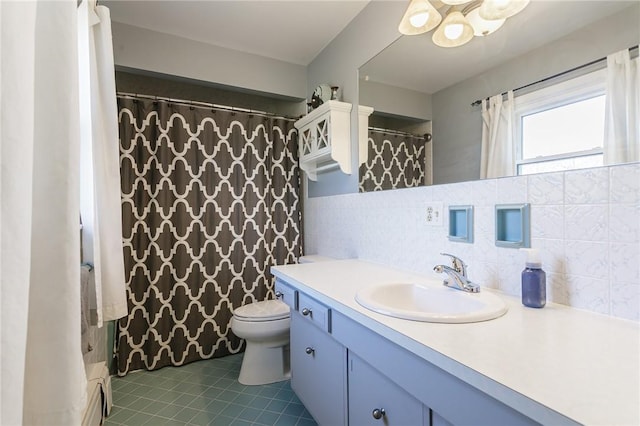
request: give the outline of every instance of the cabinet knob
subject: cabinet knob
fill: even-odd
[[[276,299],[279,299],[283,297],[283,293],[279,291],[276,291],[275,295]]]
[[[303,316],[308,316],[312,314],[312,311],[311,310],[307,308],[303,308],[301,312]]]
[[[386,413],[384,408],[377,408],[373,410],[372,415],[374,419],[378,420],[385,416]]]
[[[315,350],[314,348],[310,347],[306,347],[305,351],[307,355],[308,353],[309,355],[314,354]]]

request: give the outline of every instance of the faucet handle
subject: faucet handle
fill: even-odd
[[[442,255],[450,257],[452,261],[452,265],[455,270],[464,277],[467,277],[467,266],[463,260],[456,256],[451,254],[445,253],[439,253]]]

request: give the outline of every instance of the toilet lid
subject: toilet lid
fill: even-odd
[[[256,302],[245,305],[239,308],[234,311],[233,315],[246,321],[252,321],[275,320],[289,317],[290,313],[289,306],[280,300],[266,300],[264,301]]]

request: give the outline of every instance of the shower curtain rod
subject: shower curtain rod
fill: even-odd
[[[381,132],[403,136],[421,137],[422,138],[427,139],[428,142],[429,140],[429,136],[431,136],[427,133],[423,135],[415,134],[408,132],[407,132],[396,130],[373,127],[371,127],[367,128],[371,131]]]
[[[300,118],[293,117],[289,117],[267,112],[243,108],[196,101],[177,99],[158,96],[121,92],[116,92],[116,96],[131,99],[146,99],[180,104],[194,107],[219,110],[236,112],[240,112],[274,118],[292,121],[296,121]]]
[[[519,87],[512,90],[514,92],[525,89],[538,84],[543,83],[548,81],[577,71],[600,63],[606,61],[607,57],[603,57],[585,64],[581,65],[559,73],[539,80]],[[482,100],[476,100],[470,104],[474,107],[482,104]],[[638,51],[638,45],[629,48],[629,52]],[[505,95],[508,93],[504,91],[501,95]],[[490,99],[487,96],[486,100]]]

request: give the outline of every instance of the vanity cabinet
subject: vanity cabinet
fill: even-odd
[[[349,424],[361,426],[369,425],[373,426],[416,425],[430,425],[430,414],[428,408],[356,355],[350,352],[348,362]]]
[[[321,425],[347,425],[347,370],[346,366],[347,356],[346,348],[334,339],[329,332],[331,311],[325,306],[304,294],[298,292],[298,310],[292,310],[291,315],[290,344],[291,387],[316,421]]]
[[[488,425],[507,424],[511,426],[537,424],[533,420],[394,343],[340,311],[329,307],[287,282],[278,279],[276,287],[292,305],[290,342],[291,350],[291,386],[307,409],[320,425],[376,425],[387,426],[400,425],[449,426],[459,424]]]

